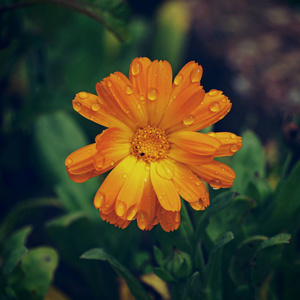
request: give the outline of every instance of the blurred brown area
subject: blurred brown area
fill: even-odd
[[[239,115],[236,125],[247,118],[247,125],[253,129],[264,138],[270,134],[276,134],[276,128],[280,130],[288,141],[299,143],[299,133],[294,132],[297,126],[300,109],[300,11],[285,3],[273,0],[255,1],[236,0],[220,1],[188,0],[192,14],[194,53],[198,52],[208,60],[220,62],[220,68],[224,68],[222,78],[233,92],[235,115]],[[293,133],[288,132],[287,128],[293,128]]]

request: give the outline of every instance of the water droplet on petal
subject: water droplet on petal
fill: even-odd
[[[110,206],[109,202],[108,204],[107,202],[105,205],[106,208],[109,208]]]
[[[79,111],[81,110],[81,103],[77,101],[74,101],[74,110],[78,112]]]
[[[129,114],[130,112],[129,108],[128,110],[127,108],[126,113]]]
[[[214,190],[218,190],[221,186],[221,184],[222,184],[220,180],[215,178],[216,179],[212,179],[209,183]]]
[[[141,105],[139,104],[138,103],[136,107],[138,110],[141,109]]]
[[[142,94],[142,96],[140,96],[140,100],[143,101],[145,100],[145,98]]]
[[[176,223],[180,223],[180,214],[181,213],[177,212],[175,214],[175,221]]]
[[[105,200],[105,194],[102,192],[98,192],[95,197],[94,201],[94,205],[96,208],[100,208],[104,202]]]
[[[136,218],[137,211],[136,206],[135,204],[134,206],[132,206],[128,209],[127,214],[127,220],[132,220]]]
[[[133,75],[137,75],[141,72],[142,68],[142,64],[136,60],[132,63],[132,67],[131,70]]]
[[[112,87],[112,83],[111,80],[109,80],[107,81],[108,87]]]
[[[74,161],[70,158],[67,158],[65,162],[65,165],[68,166]]]
[[[146,163],[145,168],[148,172],[150,170],[150,166],[151,165],[147,164]]]
[[[127,178],[128,174],[127,173],[123,173],[122,177],[125,179]]]
[[[211,132],[207,134],[212,137],[216,137],[216,134],[214,132]]]
[[[196,181],[196,185],[199,186],[201,185],[201,182],[200,181]]]
[[[131,95],[133,93],[133,89],[132,86],[128,85],[127,84],[125,88],[125,92],[127,95]]]
[[[223,168],[221,168],[221,171],[224,172],[226,170]]]
[[[223,97],[221,101],[224,103],[226,102],[226,99],[224,98]]]
[[[175,78],[174,80],[174,84],[176,85],[180,85],[183,79],[183,75],[182,74],[178,74]]]
[[[218,102],[214,102],[209,106],[211,107],[209,107],[212,112],[216,112],[220,111],[220,106]]]
[[[101,153],[96,154],[95,159],[96,168],[99,169],[101,169],[103,167],[105,160],[105,159],[104,155],[100,152]]]
[[[95,112],[99,110],[100,108],[100,104],[98,103],[93,103],[91,107],[94,112],[95,110]]]
[[[78,95],[78,97],[82,99],[86,99],[88,96],[89,95],[85,92],[80,92]]]
[[[126,204],[122,201],[118,201],[116,209],[116,214],[120,217],[121,217],[125,214],[126,210]]]
[[[148,216],[146,212],[142,211],[140,211],[138,217],[138,225],[141,230],[144,230],[148,224]]]
[[[194,115],[191,114],[187,116],[183,121],[184,125],[188,126],[194,123],[195,119]]]
[[[232,144],[230,148],[231,152],[237,152],[238,150],[238,146],[234,144],[233,145]]]
[[[191,72],[190,76],[190,80],[193,82],[200,82],[202,75],[202,71],[203,73],[202,67],[198,66],[200,67],[198,67]]]
[[[158,95],[158,91],[154,88],[149,88],[148,91],[148,99],[153,101],[157,99]]]
[[[228,142],[229,140],[229,138],[226,138],[225,141]]]
[[[116,163],[112,160],[110,164],[112,166]]]
[[[208,95],[212,97],[218,95],[219,93],[219,91],[214,89],[213,89],[209,91],[208,94]]]
[[[233,140],[234,138],[235,140],[236,136],[235,134],[231,134],[230,136]]]
[[[159,176],[160,176],[165,179],[169,179],[169,180],[173,178],[175,173],[175,167],[173,165],[165,163],[157,163],[156,166],[156,170]]]

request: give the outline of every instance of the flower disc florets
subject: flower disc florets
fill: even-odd
[[[139,128],[134,134],[131,141],[132,147],[132,154],[136,156],[140,159],[142,159],[147,162],[151,162],[159,160],[167,157],[169,147],[169,143],[167,139],[165,131],[164,131],[159,128],[148,126],[144,128]]]

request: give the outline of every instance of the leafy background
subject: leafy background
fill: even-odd
[[[0,249],[0,299],[165,299],[295,299],[299,292],[299,243],[300,173],[299,152],[300,148],[299,89],[299,70],[293,66],[299,61],[300,42],[295,33],[299,27],[299,1],[267,1],[260,3],[228,1],[224,10],[218,1],[188,1],[56,0],[3,0],[0,5],[0,81],[1,101],[0,158],[1,170]],[[137,56],[146,56],[152,59],[166,59],[172,64],[174,75],[188,60],[195,60],[204,66],[203,86],[207,90],[213,88],[222,89],[233,103],[233,109],[225,119],[215,125],[213,130],[234,132],[243,136],[243,148],[232,158],[224,160],[236,170],[237,177],[233,189],[222,191],[211,191],[211,206],[203,212],[196,212],[185,206],[182,210],[182,224],[176,232],[166,233],[158,226],[150,232],[141,232],[133,222],[126,230],[117,229],[101,220],[93,206],[93,197],[106,174],[82,184],[73,183],[65,172],[64,159],[73,151],[93,141],[94,137],[103,129],[81,117],[72,110],[71,101],[77,91],[95,92],[95,83],[116,70],[128,74],[129,63]],[[271,48],[269,56],[253,45],[264,45],[264,51]],[[265,35],[257,41],[262,31]],[[269,69],[269,78],[264,72]]]

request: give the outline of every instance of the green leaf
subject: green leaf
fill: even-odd
[[[162,267],[164,263],[163,254],[162,252],[158,247],[154,246],[154,255],[157,263],[158,263],[160,267]]]
[[[81,258],[85,259],[100,260],[109,262],[112,267],[118,275],[122,277],[126,282],[130,290],[134,296],[138,299],[150,299],[148,295],[137,279],[120,263],[112,256],[106,253],[103,249],[97,248],[88,251],[81,255],[80,259]]]
[[[56,191],[63,203],[63,204],[68,211],[73,211],[80,210],[87,211],[92,215],[97,216],[96,212],[90,199],[93,199],[95,192],[99,186],[96,178],[87,181],[87,182],[80,184],[74,182],[68,177],[64,163],[67,156],[74,151],[82,147],[86,146],[88,142],[79,126],[75,123],[73,119],[63,112],[58,112],[56,113],[42,116],[35,121],[34,134],[41,166],[43,171],[56,186]]]
[[[168,271],[163,268],[155,268],[154,267],[153,272],[164,281],[169,283],[173,283],[177,281],[176,280]]]
[[[14,272],[16,276],[12,276],[10,279],[10,285],[13,289],[18,299],[23,300],[33,300],[38,299],[42,300],[47,292],[53,279],[54,273],[58,263],[58,256],[55,250],[51,248],[47,247],[41,247],[30,250],[27,254],[23,256],[19,266]],[[22,272],[22,276],[17,275],[18,272]]]
[[[19,262],[24,255],[28,252],[28,250],[24,245],[26,241],[28,236],[31,232],[32,231],[32,227],[28,226],[12,234],[12,235],[6,243],[4,248],[3,257],[3,262],[2,271],[4,276],[8,276],[13,270]]]
[[[299,199],[300,191],[300,186],[299,182],[300,174],[300,160],[295,166],[287,179],[283,179],[279,184],[277,189],[275,193],[276,196],[272,203],[273,210],[270,215],[265,226],[273,231],[269,233],[281,231],[285,229],[287,230],[291,227],[296,225],[296,223],[290,221],[293,220],[297,220],[300,212],[300,203]]]
[[[232,202],[234,196],[234,192],[230,191],[225,192],[220,194],[212,200],[212,202],[209,207],[206,208],[201,215],[199,219],[199,222],[197,226],[197,232],[196,236],[199,236],[200,232],[202,231],[208,226],[210,218],[212,217],[221,211],[226,207]]]
[[[243,140],[243,147],[234,155],[232,160],[233,164],[233,168],[236,173],[236,178],[234,184],[234,190],[235,190],[243,195],[246,191],[250,182],[257,176],[264,178],[265,174],[265,158],[262,145],[257,137],[252,131],[247,131],[242,134]]]
[[[258,249],[258,251],[260,251],[265,248],[277,245],[282,244],[290,243],[291,235],[287,233],[281,233],[261,243]]]
[[[19,224],[33,215],[35,209],[40,209],[46,207],[61,207],[61,203],[57,199],[53,198],[37,198],[39,199],[28,200],[21,202],[17,203],[9,213],[7,213],[4,219],[1,223],[0,230],[0,245],[4,240],[5,238],[14,227]]]
[[[231,232],[227,232],[223,235],[216,241],[215,246],[210,253],[206,273],[204,280],[204,285],[202,291],[205,299],[222,299],[222,251],[225,245],[229,242],[235,238]]]
[[[188,280],[185,286],[183,293],[182,299],[185,300],[195,300],[199,299],[199,296],[201,292],[201,285],[200,276],[199,272],[195,272]]]

